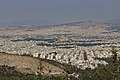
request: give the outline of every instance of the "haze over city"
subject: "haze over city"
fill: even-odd
[[[120,9],[119,11],[120,5],[120,0],[0,0],[0,80],[120,80]]]
[[[14,23],[16,22],[29,20],[34,23],[36,21],[40,22],[41,21],[48,23],[56,24],[60,23],[71,22],[87,20],[92,20],[103,21],[115,19],[119,19],[120,9],[119,11],[120,5],[120,0],[0,0],[0,23]]]

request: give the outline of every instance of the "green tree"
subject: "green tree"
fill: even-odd
[[[112,46],[111,53],[112,51],[113,57],[113,63],[117,63],[117,49],[116,51],[115,46]]]

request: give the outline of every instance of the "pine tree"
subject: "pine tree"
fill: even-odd
[[[114,75],[114,80],[120,80],[120,58],[118,58],[118,54],[116,48],[115,50],[115,46],[112,46],[112,50],[111,51],[113,55],[113,65],[114,67],[113,71]]]

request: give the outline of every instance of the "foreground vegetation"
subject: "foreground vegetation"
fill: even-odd
[[[114,55],[110,58],[97,58],[95,59],[104,60],[109,63],[109,64],[105,66],[103,65],[99,65],[99,67],[95,68],[97,69],[91,70],[90,68],[84,69],[86,70],[82,70],[78,68],[77,68],[74,66],[72,66],[68,64],[62,64],[63,65],[61,66],[59,65],[61,65],[60,63],[54,61],[46,60],[48,62],[56,66],[58,66],[61,68],[62,68],[69,74],[62,76],[64,75],[55,75],[47,76],[39,74],[37,76],[32,74],[23,74],[19,72],[18,73],[15,69],[15,67],[10,67],[6,65],[0,66],[0,80],[120,80],[120,57],[118,57],[117,52],[117,51],[113,46],[111,51],[113,54]],[[75,77],[74,75],[69,75],[72,74],[75,73],[79,75],[80,76]]]

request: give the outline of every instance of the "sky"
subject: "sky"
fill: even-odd
[[[0,22],[6,23],[7,22],[11,22],[24,20],[35,19],[41,19],[53,22],[61,23],[68,22],[72,22],[86,20],[95,20],[102,21],[116,19],[120,18],[120,0],[0,0]]]

